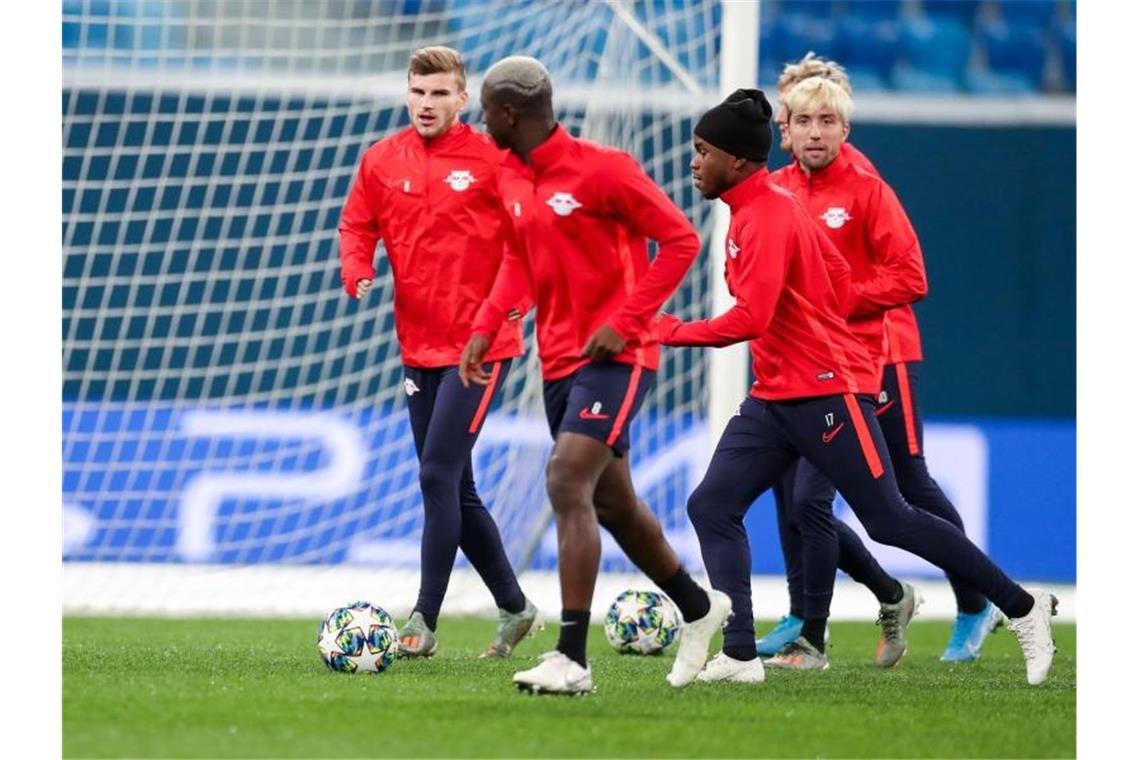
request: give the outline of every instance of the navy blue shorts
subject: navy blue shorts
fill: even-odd
[[[562,432],[572,432],[588,436],[607,444],[620,458],[630,448],[629,430],[640,406],[655,380],[656,372],[635,365],[613,362],[592,362],[563,378],[544,382],[544,396],[545,408],[552,436],[556,438]]]

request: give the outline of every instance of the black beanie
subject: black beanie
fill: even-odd
[[[757,89],[737,89],[722,102],[703,114],[694,128],[694,134],[718,148],[736,157],[765,163],[772,143],[772,131],[771,127],[772,109],[763,92]]]

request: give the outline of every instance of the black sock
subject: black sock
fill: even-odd
[[[561,625],[557,647],[557,650],[576,662],[583,667],[587,667],[586,654],[586,645],[590,614],[588,610],[584,611],[563,609],[561,616]]]
[[[825,643],[824,639],[826,627],[827,618],[806,618],[804,622],[800,635],[804,638],[822,653],[825,651]]]
[[[1022,589],[1019,598],[1015,606],[1002,610],[1011,618],[1019,618],[1029,614],[1033,607],[1035,602],[1033,596]]]
[[[501,608],[510,614],[517,614],[523,611],[526,606],[526,599],[524,594],[519,590],[516,596],[512,596]]]
[[[902,600],[904,593],[901,583],[891,577],[888,582],[881,586],[873,587],[871,589],[881,604],[897,604]]]
[[[708,614],[711,606],[708,593],[695,582],[682,566],[672,577],[659,585],[662,589],[677,605],[681,612],[685,622],[691,622]]]
[[[743,661],[748,661],[757,658],[755,646],[743,646],[739,647],[725,646],[722,651],[726,655],[734,660]]]
[[[429,614],[419,610],[415,611],[419,611],[426,624],[432,632],[436,631],[438,620],[438,614]]]

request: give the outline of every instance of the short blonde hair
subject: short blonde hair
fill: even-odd
[[[824,60],[817,57],[814,52],[808,52],[800,61],[785,65],[777,82],[777,91],[781,92],[809,78],[819,77],[835,83],[841,87],[849,97],[853,95],[849,79],[844,67],[834,61]]]
[[[409,61],[408,76],[417,75],[428,75],[438,73],[454,72],[457,76],[460,91],[466,91],[466,79],[465,64],[459,51],[445,46],[430,46],[417,49],[412,54]]]
[[[845,123],[849,123],[854,107],[852,98],[842,87],[831,80],[819,77],[811,77],[795,85],[786,95],[784,99],[790,120],[794,114],[814,112],[824,107],[830,108]]]

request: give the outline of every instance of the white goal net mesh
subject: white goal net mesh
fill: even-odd
[[[713,210],[689,186],[691,121],[716,93],[720,1],[657,0],[619,3],[462,0],[151,1],[64,0],[63,183],[64,555],[70,563],[362,565],[417,568],[422,517],[417,464],[404,404],[402,366],[393,328],[392,283],[381,249],[376,294],[357,304],[339,286],[338,216],[364,149],[408,124],[403,102],[407,59],[415,47],[442,43],[462,50],[475,88],[481,71],[506,54],[533,54],[552,71],[559,118],[573,133],[628,149],[709,240]],[[533,346],[514,368],[476,449],[476,479],[516,566],[553,566],[542,470],[550,446]],[[634,428],[632,457],[638,488],[689,557],[684,503],[706,455],[704,359],[698,352],[665,351],[658,381]],[[670,305],[688,317],[711,311],[706,251]],[[606,551],[604,570],[630,569],[618,551]],[[478,97],[462,119],[479,126]]]

